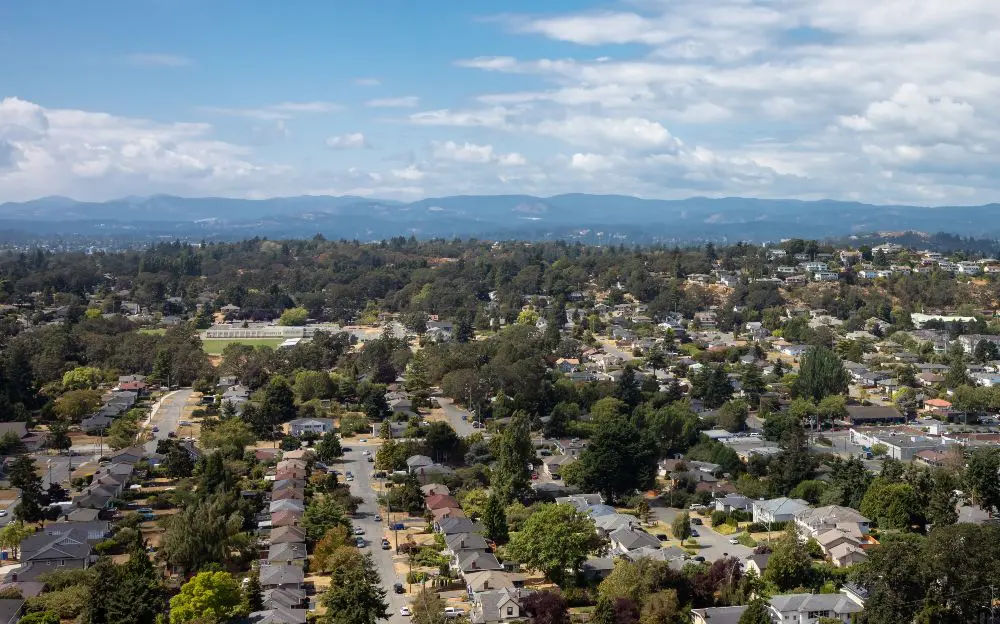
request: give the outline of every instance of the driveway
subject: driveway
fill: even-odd
[[[376,522],[373,517],[379,512],[376,493],[372,486],[374,464],[368,463],[362,453],[364,449],[374,454],[378,451],[379,445],[360,445],[344,455],[342,463],[338,469],[345,473],[350,470],[355,479],[350,483],[352,493],[363,500],[358,509],[359,518],[353,519],[353,525],[364,529],[367,546],[362,550],[371,552],[383,585],[387,592],[387,599],[391,616],[389,622],[393,624],[402,624],[409,621],[408,618],[399,615],[400,607],[410,604],[407,596],[394,594],[393,587],[395,582],[405,583],[406,578],[396,574],[393,564],[394,550],[382,550],[380,544],[382,537],[386,532],[387,524],[383,522]]]
[[[470,412],[460,407],[455,405],[452,399],[445,397],[435,397],[449,422],[449,423],[459,436],[466,438],[477,431],[472,425],[472,416]]]
[[[144,445],[147,452],[155,452],[158,441],[168,439],[170,432],[176,433],[185,407],[193,392],[192,388],[185,388],[168,393],[162,398],[151,414],[148,425],[151,428],[156,426],[159,430],[152,433],[153,439]]]
[[[753,549],[739,544],[729,544],[730,536],[723,535],[710,528],[707,523],[699,526],[692,526],[699,534],[697,540],[701,547],[699,553],[708,563],[727,556],[732,556],[742,560],[753,552]],[[654,518],[670,526],[676,516],[683,510],[667,507],[653,506],[652,511]]]

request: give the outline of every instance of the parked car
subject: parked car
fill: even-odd
[[[699,518],[691,518],[691,524],[694,525],[703,525],[703,521]]]
[[[658,540],[663,541],[668,541],[669,537],[665,534],[656,534],[655,536]]]
[[[168,437],[169,438],[177,438],[177,436],[176,432],[171,431],[167,433]]]
[[[159,432],[159,428],[158,426],[154,426],[152,429],[153,432],[155,433]]]
[[[394,584],[394,592],[397,594],[401,594],[405,593],[404,585],[398,582]]]
[[[391,545],[387,539],[383,539],[381,543],[381,549],[384,550],[389,550],[391,549]]]
[[[697,530],[693,529],[691,531],[691,536],[694,537],[700,537],[700,536]]]
[[[461,609],[453,607],[446,607],[444,610],[445,617],[452,618],[456,618],[462,615],[464,615],[464,611]]]
[[[377,522],[381,522],[383,519],[381,515],[379,514],[375,514],[374,516],[374,520]]]
[[[740,543],[738,539],[736,538],[730,538],[729,541],[729,543],[733,545],[737,545]]]
[[[404,606],[402,607],[401,607],[399,612],[401,616],[411,616],[411,611],[408,607]]]
[[[362,527],[359,526],[354,528],[354,534],[359,536],[364,535],[365,531]]]
[[[359,537],[357,538],[356,539],[356,544],[357,548],[362,548],[366,547],[367,544],[363,537]]]
[[[699,555],[694,557],[693,556],[693,560],[700,563],[705,561],[705,557]]]

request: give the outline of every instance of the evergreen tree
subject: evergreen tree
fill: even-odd
[[[848,385],[848,375],[839,357],[832,351],[826,347],[818,346],[802,357],[798,375],[793,389],[797,396],[808,398],[818,402],[828,395],[846,393]]]
[[[17,488],[20,492],[20,501],[15,511],[15,517],[28,523],[41,521],[44,517],[44,511],[41,504],[43,495],[42,480],[36,471],[34,461],[29,455],[21,455],[14,460],[10,468],[9,481],[12,487]]]
[[[249,581],[244,588],[245,599],[247,604],[246,610],[249,614],[264,610],[264,601],[263,590],[260,582],[259,567],[254,565],[249,575]]]
[[[324,434],[320,441],[316,444],[315,449],[318,457],[321,461],[329,463],[338,458],[343,456],[343,452],[340,440],[336,433],[331,431]]]
[[[632,366],[626,365],[616,383],[614,396],[623,402],[631,409],[636,407],[642,400],[642,395],[637,383],[634,369]]]
[[[530,485],[530,473],[528,467],[534,456],[534,448],[531,442],[528,417],[524,412],[518,411],[513,414],[510,422],[497,439],[494,453],[497,460],[490,477],[492,490],[504,505],[509,504],[526,492]]]
[[[115,594],[119,580],[117,570],[113,562],[106,557],[101,557],[92,567],[88,598],[82,614],[82,619],[85,624],[114,624],[111,614],[111,605],[108,598]]]
[[[404,376],[404,386],[406,390],[410,395],[415,408],[425,407],[430,397],[430,386],[428,380],[428,374],[425,355],[423,350],[419,350],[413,356],[407,366]]]
[[[614,600],[610,597],[602,594],[598,599],[590,621],[594,624],[617,624],[617,619],[615,609]]]
[[[740,617],[738,624],[772,624],[772,620],[768,603],[762,597],[758,597],[751,600],[747,608]]]
[[[652,485],[655,475],[657,454],[655,445],[629,419],[605,417],[598,420],[591,441],[581,454],[579,461],[579,478],[585,490],[600,492],[609,501],[614,501],[638,489],[644,489]]]
[[[322,597],[322,603],[326,608],[326,613],[318,620],[323,624],[374,624],[389,617],[386,592],[383,588],[371,554],[369,553],[364,556],[359,565],[339,567],[333,574],[330,585]]]
[[[759,368],[754,364],[747,364],[743,370],[741,377],[741,389],[747,397],[752,406],[755,406],[761,395],[765,392],[766,388],[764,381]]]
[[[505,510],[502,502],[496,494],[491,494],[488,499],[484,509],[482,520],[486,536],[494,541],[498,544],[503,544],[507,542],[508,538],[508,529]]]
[[[128,624],[154,624],[157,620],[158,615],[164,611],[164,597],[157,570],[146,553],[141,540],[137,539],[130,549],[128,562],[116,569],[117,579],[115,590],[110,596],[106,596],[109,623]]]

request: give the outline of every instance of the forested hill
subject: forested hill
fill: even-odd
[[[863,232],[913,230],[993,237],[1000,235],[1000,226],[991,225],[1000,208],[996,205],[939,207],[877,206],[852,202],[779,200],[742,198],[692,198],[680,200],[650,200],[618,195],[605,196],[570,194],[547,197],[522,195],[442,197],[403,202],[355,197],[310,196],[253,200],[218,198],[185,198],[170,196],[132,197],[104,202],[80,202],[60,196],[0,205],[0,228],[5,239],[17,240],[34,235],[68,234],[146,239],[169,236],[187,239],[236,240],[249,237],[292,238],[321,233],[328,237],[367,241],[412,234],[421,237],[473,237],[495,239],[575,239],[587,242],[627,241],[632,242],[724,240],[772,241],[792,237],[821,238]]]

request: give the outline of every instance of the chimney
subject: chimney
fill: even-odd
[[[488,579],[484,581],[484,590],[489,590],[489,583]]]
[[[460,542],[460,549],[464,549],[465,547],[465,542],[464,537]]]

